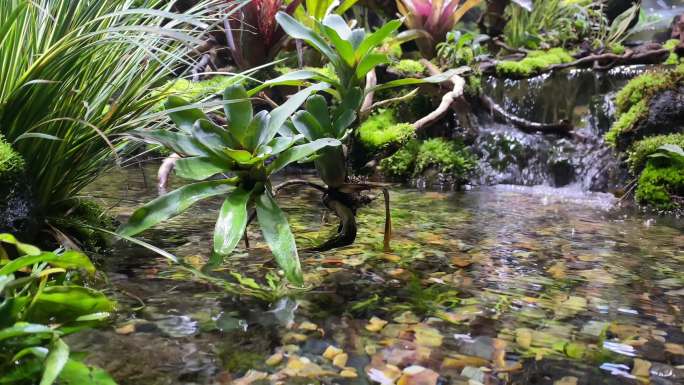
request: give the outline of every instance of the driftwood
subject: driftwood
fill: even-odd
[[[533,122],[522,118],[507,112],[504,108],[495,103],[491,98],[485,95],[481,95],[480,99],[484,106],[493,114],[514,125],[523,132],[532,133],[539,132],[545,134],[555,134],[565,136],[571,136],[573,128],[569,121],[563,120],[557,123],[543,123]]]
[[[571,68],[592,68],[596,70],[608,70],[620,65],[653,64],[661,63],[666,60],[671,51],[656,43],[651,43],[629,50],[623,54],[606,53],[592,54],[578,58],[572,62],[555,64],[547,67],[532,75],[537,76],[541,74]],[[491,75],[496,73],[496,61],[491,60],[479,63],[479,69],[482,73]],[[501,46],[502,42],[497,44]]]
[[[465,79],[458,75],[453,75],[446,81],[452,85],[452,89],[443,95],[440,103],[436,109],[427,115],[412,124],[417,132],[435,123],[441,119],[457,100],[465,102],[463,98],[465,83]],[[419,61],[427,68],[430,75],[434,76],[443,73],[432,63],[424,58]]]

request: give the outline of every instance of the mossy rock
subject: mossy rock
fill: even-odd
[[[652,207],[659,210],[669,211],[674,210],[680,210],[683,208],[681,198],[684,194],[684,168],[681,163],[669,163],[665,160],[649,160],[646,165],[639,178],[635,196],[638,203]]]
[[[396,145],[401,145],[414,135],[415,129],[412,124],[404,123],[398,123],[393,109],[382,109],[377,113],[372,115],[360,125],[358,132],[359,138],[364,147],[371,151],[376,151],[389,146]]]
[[[616,105],[617,119],[605,136],[607,141],[621,151],[625,151],[635,142],[646,137],[681,132],[684,125],[684,64],[672,70],[659,72],[648,72],[630,81],[616,96]]]
[[[22,156],[14,150],[10,144],[6,142],[2,136],[0,136],[0,195],[2,198],[0,201],[0,233],[6,232],[14,234],[25,239],[32,232],[35,225],[35,221],[33,217],[34,208],[34,204],[31,193],[31,188],[30,184],[25,177],[25,162]]]
[[[633,174],[636,174],[642,170],[649,159],[648,157],[658,151],[658,148],[666,144],[676,145],[684,149],[684,133],[676,133],[676,134],[652,136],[636,142],[632,146],[628,152],[628,162],[630,170]]]
[[[5,141],[3,137],[0,134],[0,183],[14,182],[24,173],[25,165],[23,157],[13,149],[11,145]]]
[[[475,157],[467,150],[462,142],[455,140],[449,140],[442,138],[433,138],[424,141],[412,140],[390,157],[383,159],[380,164],[382,172],[389,176],[405,178],[418,176],[429,170],[434,170],[438,172],[451,174],[455,180],[465,183],[475,167]]]
[[[499,76],[515,78],[524,78],[536,75],[553,65],[572,62],[573,58],[568,51],[562,48],[554,48],[547,51],[530,51],[525,58],[519,61],[515,61],[507,60],[501,61],[496,64],[496,71]]]

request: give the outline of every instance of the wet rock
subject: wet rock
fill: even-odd
[[[0,197],[4,197],[0,201],[0,233],[9,233],[14,234],[22,239],[26,239],[37,224],[34,217],[35,206],[29,186],[24,180],[11,180],[7,181],[0,181]]]
[[[659,135],[680,132],[684,129],[684,86],[676,90],[667,90],[655,96],[650,99],[648,116],[640,121],[632,130],[624,132],[618,137],[617,147],[621,149],[626,149],[631,143],[648,136]]]

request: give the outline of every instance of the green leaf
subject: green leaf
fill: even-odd
[[[370,53],[365,55],[356,68],[355,74],[358,79],[363,79],[366,75],[366,74],[377,66],[381,64],[388,63],[389,59],[386,54],[376,53]]]
[[[402,22],[401,20],[393,20],[381,26],[381,28],[367,36],[361,43],[355,51],[355,55],[357,60],[359,60],[363,57],[369,52],[375,48],[381,45],[384,39],[388,37],[393,33],[401,26]]]
[[[56,334],[57,332],[47,326],[43,325],[24,322],[17,322],[12,326],[4,329],[0,329],[0,341],[7,339],[12,338],[29,335],[42,334]]]
[[[410,85],[432,83],[441,83],[448,80],[452,76],[466,72],[468,69],[463,67],[459,68],[453,69],[444,72],[440,74],[420,79],[416,78],[406,78],[394,80],[389,82],[378,85],[370,89],[369,92],[376,92],[382,90],[401,86]]]
[[[269,175],[273,174],[290,164],[305,158],[311,155],[317,151],[325,147],[341,146],[341,142],[337,139],[323,138],[304,144],[295,146],[285,151],[273,162],[266,168]]]
[[[240,187],[238,187],[228,195],[221,208],[218,219],[215,225],[214,234],[214,252],[219,258],[230,254],[235,248],[240,239],[243,237],[245,229],[247,225],[248,217],[247,205],[251,196],[251,190],[246,190]],[[218,261],[211,261],[214,263],[220,262]]]
[[[292,136],[280,136],[275,138],[268,144],[271,148],[271,154],[276,155],[289,148],[297,141],[304,137],[300,134]]]
[[[5,233],[1,233],[0,236],[0,242],[14,245],[17,249],[20,252],[27,255],[40,255],[41,251],[39,248],[29,244],[23,243],[17,240],[13,235]]]
[[[192,137],[186,134],[174,132],[166,130],[135,130],[128,133],[132,136],[152,141],[160,144],[175,153],[186,156],[204,156],[208,155],[208,151]]]
[[[228,128],[232,135],[244,146],[248,127],[253,117],[253,110],[251,101],[246,91],[242,85],[235,85],[227,87],[223,94],[224,102],[224,109],[228,123]]]
[[[342,114],[342,115],[338,117],[335,121],[333,125],[334,136],[338,138],[342,137],[347,129],[356,119],[356,112],[353,110],[345,109]]]
[[[658,150],[664,151],[684,157],[684,151],[680,146],[673,144],[671,144],[667,143],[669,144],[664,144],[659,147],[658,146]]]
[[[323,18],[322,25],[335,32],[335,35],[344,40],[348,40],[352,32],[346,21],[340,15],[336,14],[331,14]]]
[[[260,158],[253,157],[251,153],[245,150],[236,150],[229,148],[224,148],[223,151],[226,155],[238,163],[244,165],[249,165],[257,162]]]
[[[57,379],[60,373],[68,361],[69,355],[69,348],[67,344],[59,338],[56,338],[52,343],[45,361],[45,368],[39,385],[52,385]]]
[[[193,104],[192,103],[178,96],[169,96],[164,105],[167,110],[172,110],[179,109],[178,111],[174,111],[169,113],[171,119],[179,129],[189,134],[195,122],[200,119],[209,119],[200,109],[188,107]]]
[[[97,367],[89,366],[82,362],[73,359],[69,359],[63,369],[59,376],[60,384],[67,385],[117,385],[115,381],[109,376],[107,372]]]
[[[14,24],[14,21],[19,18],[24,10],[24,8],[30,3],[26,2],[22,2],[17,5],[7,18],[3,20],[3,24],[0,27],[0,47],[4,41],[5,37],[8,33]],[[5,5],[8,7],[10,5]]]
[[[233,179],[225,179],[223,180],[217,180],[201,182],[187,185],[155,199],[135,211],[127,223],[118,230],[118,233],[127,236],[131,236],[139,233],[163,221],[181,213],[197,202],[210,197],[227,193],[233,189],[233,185],[237,181]]]
[[[269,134],[269,124],[271,116],[268,112],[264,110],[259,112],[254,118],[250,124],[249,133],[247,140],[247,150],[254,152],[256,148],[263,144],[266,144],[269,140],[266,139]]]
[[[228,147],[233,146],[234,148],[236,144],[232,142],[228,132],[221,127],[216,125],[209,121],[201,119],[195,122],[192,129],[193,138],[206,149],[206,152],[219,158],[224,158],[220,149],[224,147]]]
[[[329,59],[333,63],[338,62],[339,58],[337,55],[319,35],[312,30],[298,22],[298,21],[284,12],[281,11],[276,14],[276,20],[283,29],[290,37],[307,41],[311,46]]]
[[[310,141],[331,136],[321,126],[318,120],[308,111],[299,111],[293,116],[292,120],[294,124],[296,129],[301,133]]]
[[[303,285],[303,278],[295,240],[285,215],[271,194],[267,189],[257,197],[256,204],[257,217],[263,234],[266,241],[274,255],[276,261],[283,270],[288,280],[297,285]]]
[[[313,115],[320,125],[325,131],[329,132],[329,136],[334,135],[330,131],[331,122],[330,115],[327,102],[325,98],[321,95],[312,95],[307,99],[306,106],[306,110]]]
[[[175,164],[175,171],[177,175],[183,178],[200,181],[208,178],[216,174],[229,171],[229,164],[222,165],[220,162],[213,158],[204,156],[206,157],[191,157],[178,159]]]
[[[329,88],[328,83],[319,83],[308,87],[298,92],[292,96],[283,104],[271,111],[270,115],[271,117],[268,123],[268,129],[260,139],[260,143],[266,143],[273,139],[280,128],[287,120],[306,100],[312,93]]]
[[[11,274],[25,267],[39,263],[46,262],[56,267],[77,269],[81,268],[90,273],[95,273],[95,268],[94,266],[87,256],[82,253],[73,251],[68,251],[61,254],[57,254],[50,252],[44,252],[38,255],[26,255],[12,260],[8,263],[0,268],[0,276]]]
[[[27,318],[34,322],[51,322],[64,323],[71,322],[83,315],[101,312],[111,312],[115,310],[115,303],[107,298],[103,293],[93,289],[80,286],[47,286],[34,297],[34,304],[27,313]]]
[[[345,40],[338,34],[336,30],[328,26],[322,26],[323,31],[333,44],[339,55],[344,61],[348,67],[354,67],[355,61],[354,50],[351,43]]]
[[[345,0],[336,8],[335,12],[338,14],[342,14],[345,12],[355,4],[359,1],[357,0]]]

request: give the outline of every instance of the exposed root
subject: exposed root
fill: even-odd
[[[443,95],[441,102],[435,110],[412,124],[417,132],[418,131],[439,121],[447,112],[455,102],[463,97],[465,83],[465,79],[458,75],[454,75],[447,80],[452,84],[452,90]],[[420,62],[427,68],[431,75],[437,75],[442,72],[432,63],[425,59],[421,59]]]
[[[312,248],[309,250],[316,251],[325,251],[353,244],[357,235],[357,229],[356,218],[354,210],[339,200],[332,198],[329,194],[324,197],[324,204],[340,218],[340,222],[337,233],[331,238],[320,245]]]
[[[532,122],[507,112],[504,108],[495,103],[491,98],[485,95],[481,95],[480,99],[487,109],[504,120],[510,122],[523,132],[531,133],[540,132],[544,134],[555,134],[565,136],[571,136],[573,128],[569,121],[563,120],[557,123],[546,123]]]
[[[168,182],[169,175],[173,170],[175,166],[176,161],[181,158],[179,154],[173,153],[168,157],[163,160],[159,168],[158,173],[158,188],[160,195],[165,193]]]

